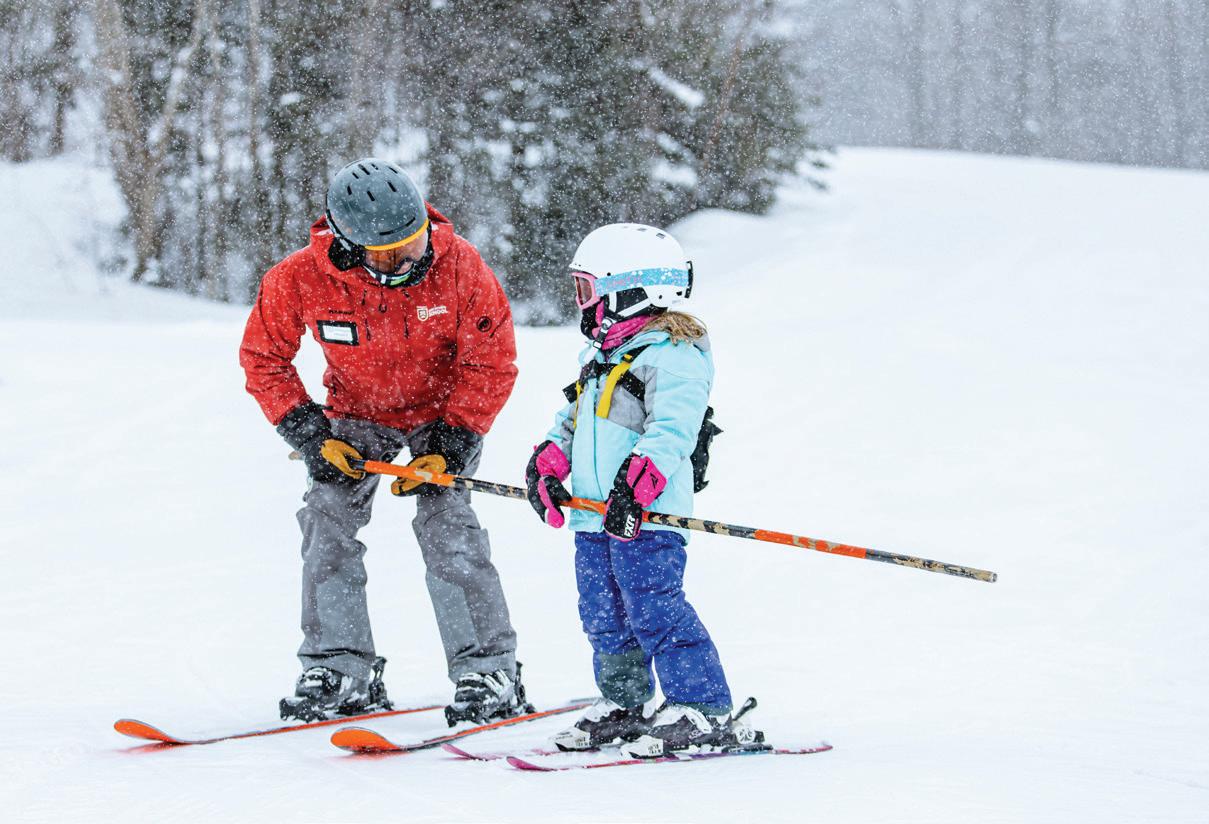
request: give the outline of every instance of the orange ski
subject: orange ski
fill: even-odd
[[[132,719],[120,719],[114,723],[114,729],[121,734],[143,740],[162,743],[168,745],[202,745],[231,740],[279,734],[321,727],[442,709],[442,705],[383,711],[353,716],[346,716],[309,723],[297,724],[229,734],[208,738],[187,739],[170,735],[147,723]]]

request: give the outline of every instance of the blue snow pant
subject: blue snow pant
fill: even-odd
[[[687,555],[683,536],[666,530],[644,530],[631,542],[622,542],[602,532],[576,532],[576,567],[581,621],[594,651],[593,664],[597,683],[604,697],[628,708],[652,699],[655,689],[652,662],[667,701],[688,705],[712,715],[731,712],[732,699],[716,647],[681,588]]]

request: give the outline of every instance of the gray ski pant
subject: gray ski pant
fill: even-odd
[[[366,603],[365,545],[355,536],[370,521],[372,501],[381,476],[367,474],[364,479],[321,483],[312,480],[297,516],[303,534],[302,629],[305,637],[298,654],[304,668],[321,665],[357,678],[369,678],[375,651]],[[482,529],[470,504],[468,490],[442,489],[438,494],[413,496],[418,511],[412,525],[427,569],[426,581],[447,659],[449,678],[454,681],[463,674],[503,669],[515,676],[516,638],[497,571],[491,561],[487,531]],[[408,432],[362,420],[333,419],[334,436],[351,444],[367,459],[392,461],[406,445],[413,456],[426,454],[428,424]],[[481,443],[463,471],[471,474],[481,458]]]

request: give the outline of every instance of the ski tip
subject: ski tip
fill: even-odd
[[[399,752],[399,747],[381,735],[371,730],[358,727],[347,727],[336,730],[330,738],[332,744],[339,748],[355,753],[370,753]]]
[[[816,745],[807,747],[785,748],[777,747],[767,751],[773,754],[787,755],[800,754],[811,754],[824,752],[832,750],[833,746],[829,743],[825,742],[821,742]]]
[[[508,764],[517,769],[527,771],[552,771],[551,768],[540,766],[516,756],[507,756],[506,760]]]
[[[467,759],[478,760],[478,756],[462,749],[450,743],[445,743],[441,745],[441,749],[448,753],[463,759]]]
[[[145,740],[156,741],[171,744],[180,744],[184,742],[146,723],[132,719],[120,719],[112,725],[117,732],[130,737]]]

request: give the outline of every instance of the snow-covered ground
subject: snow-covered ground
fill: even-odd
[[[0,168],[8,240],[0,269],[0,413],[7,445],[0,452],[0,643],[9,651],[0,684],[0,809],[7,820],[354,820],[989,822],[1209,821],[1209,433],[1209,175],[903,151],[852,150],[838,156],[829,197],[791,186],[769,217],[700,213],[676,228],[698,265],[696,309],[710,325],[719,373],[713,401],[725,432],[716,443],[712,486],[697,499],[701,515],[996,570],[995,585],[709,535],[692,541],[686,591],[715,636],[737,696],[759,696],[758,722],[778,744],[833,742],[829,754],[540,775],[451,760],[440,751],[373,760],[343,755],[327,742],[332,728],[203,747],[149,751],[111,731],[114,719],[133,715],[183,735],[269,723],[297,673],[298,506],[304,477],[244,390],[236,352],[245,311],[124,285],[96,274],[94,218],[116,222],[121,208],[103,176],[65,163]],[[478,497],[511,602],[531,697],[542,706],[592,691],[589,649],[577,623],[569,536],[541,527],[525,504]],[[368,530],[371,609],[392,695],[399,702],[443,702],[451,694],[410,523],[412,505],[383,494]],[[570,329],[521,330],[520,383],[490,438],[480,477],[514,483],[573,373],[579,335]],[[538,745],[558,720],[467,741],[469,750]],[[439,732],[439,719],[412,715],[373,725],[404,741]],[[304,348],[307,383],[318,387],[318,351]]]

